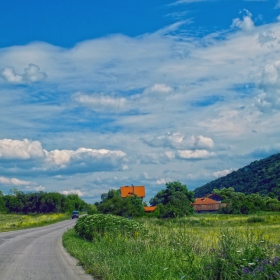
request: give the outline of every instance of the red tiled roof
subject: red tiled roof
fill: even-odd
[[[220,202],[207,197],[202,197],[204,198],[196,198],[195,203],[194,201],[193,205],[207,205],[216,204],[220,204]]]

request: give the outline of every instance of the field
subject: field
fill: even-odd
[[[149,218],[137,220],[149,231],[144,234],[139,233],[129,238],[120,235],[111,235],[109,231],[100,238],[90,241],[81,238],[71,229],[63,235],[63,244],[72,255],[76,257],[87,272],[93,275],[95,279],[117,280],[130,279],[155,279],[173,280],[178,279],[259,279],[280,279],[280,215],[276,213],[261,213],[257,215],[242,216],[238,215],[194,215],[180,219],[164,220]]]
[[[33,215],[11,214],[0,214],[0,232],[29,228],[47,225],[50,224],[70,218],[69,214],[55,214]]]

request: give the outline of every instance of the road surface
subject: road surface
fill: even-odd
[[[86,274],[80,266],[77,266],[77,260],[73,258],[67,253],[62,245],[62,234],[69,228],[73,227],[76,221],[76,220],[69,220],[43,227],[10,232],[0,233],[0,279],[3,280],[82,280],[93,279],[91,276]]]

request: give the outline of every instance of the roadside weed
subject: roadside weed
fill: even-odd
[[[107,228],[97,239],[87,240],[77,235],[74,230],[67,231],[63,238],[63,244],[72,255],[79,259],[81,265],[97,279],[117,280],[129,279],[133,280],[152,279],[163,279],[167,280],[184,279],[194,280],[235,279],[280,279],[280,225],[274,222],[268,225],[260,222],[247,224],[248,217],[239,216],[234,217],[234,221],[230,221],[230,216],[193,215],[192,217],[173,220],[159,220],[155,219],[127,220],[137,222],[148,231],[141,233],[135,238],[132,234],[124,235],[120,229],[119,234],[113,236]],[[277,221],[268,217],[265,221]],[[235,226],[226,226],[226,219],[230,224]],[[211,226],[210,220],[215,221]]]

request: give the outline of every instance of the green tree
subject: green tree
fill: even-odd
[[[106,214],[112,214],[120,216],[129,217],[136,217],[143,216],[144,214],[144,210],[143,206],[142,199],[136,195],[123,198],[121,196],[120,190],[109,190],[108,193],[105,193],[101,195],[101,197],[102,201],[98,204],[94,204],[96,205],[99,212]]]
[[[134,196],[129,196],[125,198],[124,199],[125,204],[126,208],[125,216],[138,217],[140,217],[144,215],[145,214],[144,207],[143,203],[141,198],[136,195],[132,195]]]
[[[227,206],[223,208],[219,209],[221,213],[232,214],[249,214],[266,209],[265,199],[258,193],[254,193],[247,195],[241,192],[235,192],[234,188],[230,187],[228,188],[224,188],[220,190],[216,189],[213,190],[213,193],[220,195],[222,198],[222,202],[227,204]]]
[[[98,210],[96,205],[94,204],[88,204],[87,209],[87,214],[91,215],[94,214],[98,213]]]
[[[8,210],[5,205],[5,201],[3,192],[2,191],[1,189],[0,192],[0,213],[6,213]]]
[[[269,211],[280,211],[280,201],[279,203],[278,199],[274,198],[273,199],[269,198],[266,202],[266,209]]]
[[[106,201],[115,197],[121,197],[121,194],[120,189],[116,190],[112,189],[110,190],[106,193],[103,193],[101,196],[101,200],[103,200],[99,203],[107,202]]]
[[[166,183],[166,189],[162,190],[157,193],[155,197],[150,200],[150,204],[153,206],[159,205],[160,213],[160,217],[166,218],[169,217],[181,217],[189,214],[194,212],[193,208],[191,205],[192,202],[194,202],[194,193],[188,190],[186,185],[182,184],[178,181]]]

